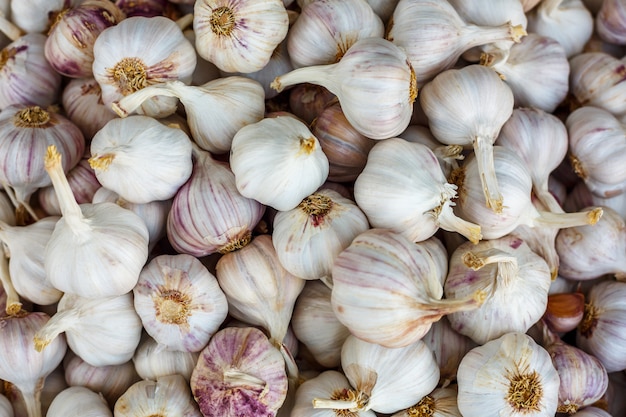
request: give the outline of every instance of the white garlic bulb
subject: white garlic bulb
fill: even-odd
[[[141,204],[173,198],[179,188],[187,181],[192,171],[192,145],[187,135],[180,129],[168,127],[150,117],[144,116],[133,116],[125,119],[113,119],[95,134],[91,142],[91,155],[89,162],[94,171],[99,182],[105,187],[119,194],[123,199],[132,203]]]
[[[156,83],[178,80],[189,84],[196,64],[196,53],[192,45],[185,37],[175,22],[165,17],[157,16],[149,18],[136,16],[127,18],[116,25],[106,29],[97,37],[94,47],[93,75],[101,88],[103,101],[108,107],[113,102],[140,89]],[[156,97],[141,105],[140,113],[155,117],[163,117],[176,112],[177,99],[165,97]]]
[[[458,407],[463,417],[499,417],[505,415],[511,417],[546,417],[555,415],[558,403],[559,377],[546,350],[537,344],[528,336],[522,333],[507,333],[499,338],[488,342],[471,350],[460,363],[458,373]]]
[[[176,374],[181,374],[188,382],[199,357],[199,352],[189,352],[169,350],[147,335],[140,343],[132,358],[132,362],[139,376],[143,379],[150,379],[154,380],[162,376]]]
[[[81,386],[72,386],[64,390],[57,395],[52,402],[46,414],[46,417],[114,417],[106,401],[101,394],[98,394],[88,388]]]
[[[56,15],[69,6],[78,2],[77,0],[26,0],[24,1],[11,1],[11,18],[15,24],[19,26],[24,31],[28,33],[34,32],[38,32],[42,33],[47,31],[52,22],[51,18]]]
[[[480,226],[467,222],[453,213],[453,200],[457,195],[455,185],[448,183],[434,154],[427,146],[417,143],[412,143],[400,138],[391,138],[377,143],[369,152],[367,162],[363,171],[355,181],[354,190],[355,199],[359,207],[363,210],[373,227],[391,229],[414,241],[428,240],[439,228],[450,231],[456,231],[475,243],[481,239]]]
[[[493,146],[502,126],[512,114],[514,98],[510,88],[492,71],[480,65],[470,65],[461,69],[444,71],[423,87],[420,97],[420,103],[428,119],[431,132],[442,143],[472,147],[476,156],[480,178],[487,206],[497,213],[502,212],[503,204],[509,206],[510,202],[504,202],[494,170]]]
[[[626,22],[624,18],[626,14],[626,4],[620,0],[603,0],[600,9],[595,18],[595,27],[598,35],[607,42],[614,44],[625,45],[626,43]]]
[[[196,36],[195,43],[196,49],[199,55],[208,61],[214,63],[221,71],[249,73],[262,69],[268,62],[275,49],[286,36],[289,26],[288,15],[282,0],[197,0],[194,6],[193,28]]]
[[[311,194],[324,183],[328,175],[329,169],[328,161],[321,148],[317,139],[312,134],[305,124],[293,117],[283,116],[284,117],[267,118],[255,123],[243,127],[234,136],[230,153],[230,165],[235,177],[237,189],[244,197],[251,198],[280,211],[292,210],[307,196]]]

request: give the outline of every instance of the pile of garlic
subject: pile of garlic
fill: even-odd
[[[626,148],[626,0],[95,0],[0,0],[0,327],[0,417],[114,416],[167,417],[387,417],[626,416],[626,330],[626,158],[621,150]]]

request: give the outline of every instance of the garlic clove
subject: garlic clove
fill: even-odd
[[[563,333],[568,332],[575,329],[580,323],[583,318],[584,312],[584,294],[576,292],[574,293],[565,293],[549,294],[548,299],[547,307],[542,319],[552,332]]]

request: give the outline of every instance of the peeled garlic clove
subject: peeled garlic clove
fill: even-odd
[[[133,363],[138,375],[143,379],[150,379],[154,380],[162,376],[176,374],[181,374],[188,382],[194,369],[199,357],[199,352],[189,352],[169,350],[147,335],[140,343],[132,359]]]
[[[377,143],[370,152],[364,169],[355,182],[354,188],[355,200],[366,215],[373,227],[390,229],[402,234],[412,241],[420,241],[428,239],[440,228],[445,230],[458,232],[473,242],[481,240],[481,231],[479,226],[466,221],[452,213],[453,200],[457,195],[455,185],[448,183],[434,154],[427,146],[417,143],[412,143],[400,138],[392,138]]]
[[[192,399],[190,393],[190,389],[185,380],[181,375],[170,375],[158,378],[156,380],[146,380],[140,381],[132,385],[117,401],[113,410],[116,417],[146,417],[158,415],[162,415],[167,416],[172,415],[190,417],[202,417],[197,405]]]
[[[287,34],[289,26],[288,15],[282,0],[247,0],[236,2],[228,0],[201,0],[195,2],[193,25],[196,36],[195,45],[199,55],[205,59],[213,63],[222,71],[248,73],[258,71],[266,65],[275,49]]]
[[[102,92],[100,86],[95,79],[91,78],[71,79],[62,91],[61,99],[62,105],[66,115],[70,120],[80,128],[86,139],[88,141],[109,121],[116,117],[114,112],[102,102]]]
[[[457,406],[457,390],[454,388],[435,388],[431,393],[425,396],[417,403],[407,409],[394,414],[390,417],[421,417],[425,416],[440,417],[462,417]]]
[[[253,328],[236,328],[230,327],[217,332],[203,351],[192,374],[190,384],[193,396],[198,404],[204,417],[235,417],[243,415],[259,415],[274,417],[285,400],[287,393],[287,376],[285,372],[285,363],[281,354],[260,330]]]
[[[542,417],[555,415],[558,403],[559,377],[546,350],[537,344],[528,336],[522,333],[507,333],[499,338],[488,342],[471,350],[460,363],[458,374],[458,407],[464,417],[498,417],[504,415],[513,417],[522,416]]]
[[[321,85],[337,96],[346,117],[356,130],[365,136],[374,139],[384,139],[393,137],[401,133],[409,124],[413,108],[413,103],[417,96],[417,83],[413,69],[404,51],[392,43],[380,38],[367,38],[356,41],[338,63],[300,68],[276,78],[271,87],[280,92],[288,86],[306,82]]]
[[[624,45],[626,44],[626,5],[623,1],[617,0],[604,0],[600,9],[595,18],[595,27],[598,34],[601,38],[610,43]]]
[[[292,117],[265,118],[259,122],[242,127],[234,137],[230,154],[230,163],[232,171],[235,175],[237,189],[244,197],[251,198],[280,211],[286,211],[295,208],[306,196],[311,194],[326,180],[329,170],[329,163],[320,146],[317,138],[313,136],[305,124]]]
[[[560,333],[568,332],[575,329],[582,320],[584,312],[584,294],[576,292],[574,293],[567,293],[549,294],[547,307],[543,317],[543,320],[551,331]]]
[[[111,410],[101,394],[98,394],[88,388],[80,386],[72,386],[59,393],[52,402],[45,417],[84,417],[86,416],[113,417]]]
[[[152,84],[176,80],[189,84],[196,64],[196,54],[192,44],[187,40],[175,22],[165,17],[157,16],[152,18],[140,17],[129,17],[116,25],[105,30],[97,37],[94,47],[93,75],[102,90],[102,98],[105,105],[110,106],[112,102]],[[164,117],[176,112],[177,99],[158,96],[144,103],[138,112],[155,117]]]
[[[89,162],[94,171],[99,182],[105,187],[119,194],[124,200],[138,204],[171,199],[192,173],[192,146],[188,137],[182,130],[165,126],[154,119],[146,116],[134,116],[124,119],[113,119],[97,132],[91,143],[91,155]]]
[[[406,346],[422,338],[428,331],[432,323],[453,312],[477,308],[486,298],[485,291],[477,291],[469,297],[461,299],[443,299],[443,288],[438,256],[434,256],[431,245],[427,242],[415,243],[398,233],[387,229],[371,229],[356,237],[348,247],[337,258],[332,270],[333,285],[331,303],[337,318],[355,335],[363,340],[389,347],[399,347]]]

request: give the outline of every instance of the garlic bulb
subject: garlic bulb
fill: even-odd
[[[623,74],[625,62],[604,52],[591,52],[577,55],[570,60],[571,73],[570,78],[570,92],[580,106],[592,106],[604,109],[619,117],[626,115],[626,104],[623,99],[626,87]]]
[[[463,417],[497,417],[505,415],[512,417],[522,416],[543,417],[552,416],[556,413],[560,380],[549,354],[528,336],[522,333],[509,333],[473,349],[464,357],[459,366],[458,377],[458,407]]]
[[[606,41],[610,43],[624,45],[626,44],[626,4],[620,0],[603,0],[601,7],[595,18],[595,28],[599,36]]]
[[[216,332],[228,314],[228,307],[225,295],[221,290],[216,279],[197,258],[184,254],[177,255],[161,255],[154,258],[143,268],[133,292],[135,310],[140,317],[146,332],[159,343],[171,350],[198,352],[207,344],[212,334]]]
[[[150,85],[175,80],[189,84],[196,64],[196,54],[192,44],[185,38],[181,30],[174,21],[164,17],[157,16],[152,18],[140,17],[128,17],[118,24],[104,30],[97,38],[93,48],[94,59],[93,64],[93,76],[101,87],[103,103],[109,107],[112,102]],[[138,112],[152,117],[163,117],[176,112],[177,99],[165,97],[156,97],[142,104]]]
[[[470,65],[458,70],[448,70],[439,74],[422,89],[420,100],[423,110],[428,119],[431,132],[440,142],[450,145],[455,144],[473,148],[475,153],[484,196],[488,207],[499,214],[509,202],[504,202],[494,169],[493,145],[503,124],[509,119],[513,110],[513,93],[492,70],[478,65]]]
[[[233,138],[230,156],[230,165],[235,177],[237,188],[243,197],[251,198],[280,211],[286,211],[294,208],[307,196],[314,192],[327,179],[329,168],[328,160],[321,149],[317,138],[313,136],[305,124],[292,117],[285,116],[264,119],[259,122],[245,126],[238,131]]]
[[[422,0],[418,1],[400,0],[396,7],[387,29],[386,38],[405,50],[414,69],[417,82],[421,83],[431,79],[439,73],[452,67],[464,52],[473,47],[489,43],[501,41],[508,41],[519,42],[522,36],[527,34],[521,25],[513,26],[510,22],[497,26],[479,26],[467,23],[462,19],[449,2],[437,0]]]
[[[133,384],[141,379],[136,370],[132,361],[128,361],[119,365],[93,366],[89,364],[75,354],[68,354],[64,360],[63,364],[65,379],[70,386],[84,386],[92,391],[100,393],[112,407],[120,396]]]
[[[11,1],[11,20],[24,31],[28,33],[35,32],[46,32],[55,17],[65,9],[78,2],[78,0],[27,0],[23,1]]]
[[[457,390],[454,388],[436,388],[429,394],[425,396],[417,403],[407,409],[394,414],[390,417],[462,417],[457,406]]]
[[[140,343],[132,359],[135,368],[139,376],[143,379],[150,379],[154,380],[163,376],[175,374],[181,374],[188,382],[194,369],[199,357],[199,352],[188,352],[169,350],[147,335]]]
[[[151,117],[143,116],[135,116],[124,119],[112,119],[91,140],[91,155],[89,162],[94,171],[99,182],[105,187],[119,194],[123,199],[132,203],[141,204],[173,198],[177,191],[187,180],[191,174],[193,165],[191,160],[192,146],[188,137],[182,130],[165,126]],[[150,169],[154,165],[158,169]]]
[[[295,68],[326,64],[332,64],[338,62],[350,47],[358,40],[371,37],[383,38],[384,30],[383,22],[380,17],[374,13],[371,6],[364,0],[326,0],[313,2],[303,8],[298,18],[287,34],[289,56]]]
[[[116,117],[115,113],[107,106],[102,102],[102,92],[100,86],[94,78],[82,78],[69,81],[62,92],[61,99],[62,105],[66,115],[75,125],[79,127],[88,142],[107,122],[108,122]]]
[[[281,265],[292,274],[301,278],[311,280],[330,277],[334,261],[341,251],[346,248],[355,237],[369,228],[369,223],[361,209],[352,201],[343,197],[337,192],[327,189],[322,189],[306,197],[295,209],[276,213],[273,223],[272,241]]]
[[[456,186],[447,182],[437,159],[432,151],[427,146],[417,143],[411,143],[401,138],[392,138],[377,143],[369,153],[365,168],[355,181],[354,190],[355,199],[359,207],[363,210],[373,227],[391,229],[402,234],[412,241],[422,241],[432,236],[440,227],[445,230],[458,232],[476,244],[481,238],[481,228],[456,216],[452,211],[453,204],[452,199],[456,198]]]
[[[557,40],[564,48],[568,59],[580,53],[591,36],[593,31],[594,21],[593,17],[582,1],[583,0],[544,0],[527,15],[528,21],[528,31]]]
[[[12,105],[31,105],[48,106],[56,102],[61,82],[61,76],[51,66],[46,59],[44,53],[44,47],[46,39],[45,35],[34,33],[19,37],[0,51],[0,110]],[[12,4],[19,3],[28,3],[11,1]]]
[[[158,96],[178,98],[185,107],[188,123],[194,140],[202,149],[215,153],[224,153],[230,150],[233,138],[239,129],[247,125],[260,121],[264,115],[265,106],[263,90],[258,82],[244,77],[232,76],[209,81],[201,86],[188,86],[180,81],[175,81],[158,84],[141,89],[113,103],[113,108],[121,117],[125,117],[143,104],[146,100]],[[207,107],[213,110],[206,113]]]
[[[115,25],[125,18],[124,14],[112,1],[102,0],[85,0],[75,7],[65,10],[59,14],[49,30],[45,45],[45,56],[52,67],[61,74],[73,78],[84,78],[92,76],[93,51],[93,44],[100,33],[105,29]],[[83,23],[90,22],[89,26]]]
[[[68,347],[86,362],[93,366],[119,365],[130,360],[140,340],[141,332],[141,321],[134,308],[131,292],[118,296],[93,299],[89,299],[66,293],[61,298],[57,307],[57,313],[34,335],[35,349],[40,352],[47,348],[63,331],[66,335]]]
[[[244,0],[240,1],[226,0],[200,0],[195,2],[193,25],[196,36],[195,47],[200,56],[216,65],[221,71],[232,72],[251,73],[261,69],[266,65],[275,49],[286,36],[289,26],[288,15],[282,0]]]
[[[3,417],[14,417],[13,408],[11,404],[7,398],[3,395],[0,395],[0,416]]]
[[[112,203],[86,204],[79,205],[75,200],[61,167],[61,156],[52,144],[48,149],[44,164],[52,182],[60,204],[63,216],[57,223],[45,251],[44,264],[47,278],[53,286],[65,293],[76,294],[82,297],[101,297],[121,295],[130,291],[135,285],[148,256],[148,230],[141,218],[134,213]]]
[[[291,320],[292,327],[297,339],[303,343],[311,353],[317,363],[327,368],[334,368],[340,366],[341,354],[341,349],[345,340],[350,334],[349,330],[339,322],[332,309],[331,300],[331,289],[319,280],[315,280],[306,283],[295,304]]]
[[[567,117],[566,124],[569,136],[570,161],[575,172],[585,183],[591,192],[601,197],[607,198],[623,193],[626,189],[626,170],[620,154],[626,149],[626,127],[612,114],[608,111],[597,107],[585,106],[575,110]]]
[[[315,124],[312,124],[313,120],[318,117],[325,108],[335,101],[336,96],[323,87],[315,84],[304,83],[295,86],[289,90],[289,107],[292,113],[305,122],[315,128]]]
[[[498,56],[498,53],[486,52],[481,57],[481,64],[494,69],[512,90],[516,107],[533,107],[552,113],[563,101],[566,97],[569,89],[569,80],[570,68],[565,51],[562,45],[552,38],[531,33],[522,39],[520,43],[515,44],[502,56]]]
[[[482,345],[491,340],[496,339],[509,332],[525,332],[541,318],[546,309],[548,293],[551,281],[551,273],[545,260],[530,250],[527,244],[515,237],[505,237],[480,242],[476,245],[466,243],[458,247],[451,256],[449,270],[444,287],[446,298],[462,298],[479,291],[489,294],[484,303],[478,308],[472,311],[456,312],[448,315],[452,328],[461,334],[468,336],[475,342]],[[517,302],[519,294],[524,294],[523,307]]]
[[[167,236],[174,249],[179,252],[199,257],[218,252],[225,253],[241,248],[250,242],[253,230],[259,222],[265,211],[265,206],[255,200],[242,196],[237,189],[235,176],[226,163],[215,160],[209,153],[194,146],[193,153],[193,170],[190,178],[177,192],[167,219]]]
[[[190,385],[194,397],[204,417],[216,417],[261,416],[274,417],[285,400],[287,393],[287,377],[285,371],[285,363],[280,353],[260,330],[253,328],[241,328],[229,327],[217,332],[202,352],[191,377]]]
[[[337,63],[299,68],[276,78],[271,86],[279,92],[288,86],[307,82],[321,85],[337,96],[346,118],[355,129],[365,136],[374,139],[383,139],[393,137],[402,132],[409,124],[413,108],[413,103],[417,96],[417,83],[414,72],[404,51],[392,43],[380,38],[366,38],[355,42]]]
[[[575,417],[611,417],[613,416],[606,411],[601,408],[590,406],[591,407],[586,407],[583,409],[579,411],[574,414]]]
[[[259,325],[269,333],[270,341],[279,347],[285,337],[296,299],[304,287],[305,281],[291,274],[281,266],[270,235],[259,235],[243,248],[223,255],[218,261],[216,267],[216,277],[227,298],[230,315],[251,325]]]
[[[114,411],[114,416],[119,417],[144,417],[159,416],[202,417],[197,405],[192,399],[190,393],[190,389],[185,380],[181,375],[168,375],[152,380],[146,380],[140,381],[132,385],[118,400],[115,404]]]
[[[432,323],[449,313],[476,308],[485,300],[486,292],[478,291],[463,299],[442,299],[443,291],[442,267],[429,242],[414,243],[403,235],[387,229],[371,229],[356,237],[348,247],[337,257],[332,270],[333,285],[331,303],[338,320],[346,326],[352,334],[363,340],[391,348],[406,346],[422,338],[428,331]]]
[[[565,157],[568,150],[568,132],[563,122],[555,116],[537,108],[516,108],[503,126],[496,141],[497,145],[503,146],[515,152],[524,162],[531,176],[533,192],[543,204],[552,212],[564,212],[556,199],[550,192],[548,186],[549,174],[556,169]],[[544,152],[537,152],[538,149],[548,149]]]
[[[563,204],[563,208],[567,211],[574,211],[583,209],[584,207],[593,206],[599,206],[608,207],[616,211],[621,217],[626,219],[626,193],[622,193],[618,195],[607,198],[599,197],[591,192],[584,182],[580,181],[570,190]]]
[[[87,417],[91,416],[96,417],[114,417],[104,398],[98,394],[85,387],[77,386],[72,386],[59,393],[52,402],[45,417]]]
[[[0,357],[0,379],[11,383],[19,390],[23,397],[29,417],[42,417],[42,412],[40,400],[41,392],[46,377],[55,370],[62,360],[67,349],[67,345],[64,337],[60,337],[51,342],[48,350],[42,353],[32,348],[33,336],[51,319],[44,313],[37,312],[29,313],[23,310],[14,315],[0,317],[0,340],[2,344],[3,353]]]

